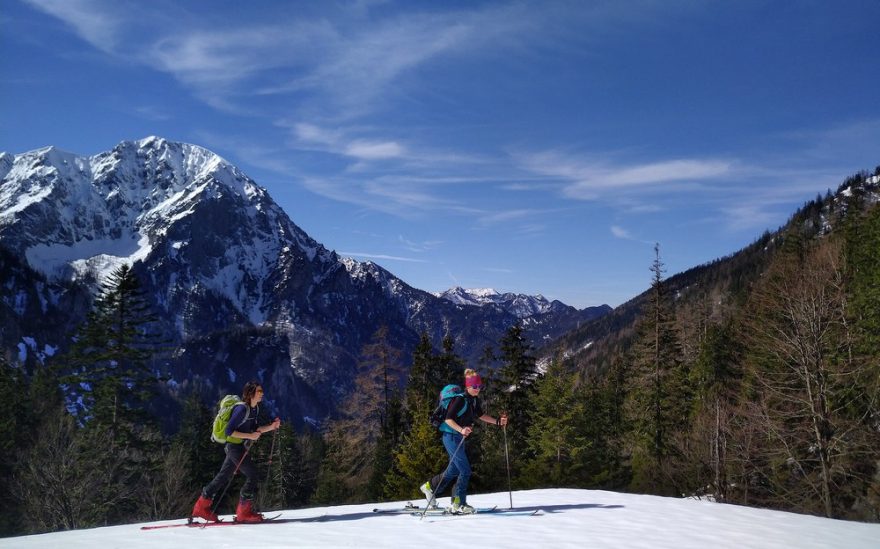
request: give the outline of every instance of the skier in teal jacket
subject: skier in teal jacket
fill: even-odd
[[[468,485],[471,474],[471,467],[467,456],[465,439],[471,434],[476,418],[488,424],[504,426],[509,422],[507,416],[503,414],[497,419],[485,413],[478,397],[483,386],[481,378],[477,372],[469,368],[465,372],[465,383],[466,393],[463,398],[453,398],[448,405],[445,422],[438,427],[442,433],[442,442],[451,460],[445,470],[420,487],[430,506],[435,500],[435,493],[439,493],[455,479],[455,486],[453,491],[451,512],[459,514],[471,514],[476,510],[466,502]]]

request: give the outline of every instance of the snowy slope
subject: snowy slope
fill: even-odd
[[[457,545],[486,548],[529,549],[544,547],[712,549],[813,548],[877,549],[880,538],[880,525],[842,521],[700,501],[585,490],[548,489],[512,493],[515,509],[543,509],[539,516],[500,516],[438,517],[422,519],[406,515],[380,515],[372,512],[373,507],[394,508],[402,504],[388,503],[315,508],[284,512],[282,517],[300,519],[291,523],[209,528],[182,528],[142,531],[139,524],[5,539],[0,540],[0,546],[20,549],[49,547],[80,548],[143,548],[184,549],[234,547],[409,547],[430,548]],[[508,492],[470,496],[469,504],[508,507]]]

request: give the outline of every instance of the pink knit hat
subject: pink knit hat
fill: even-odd
[[[482,388],[482,382],[481,377],[477,374],[476,374],[466,377],[465,384],[468,389],[473,387],[478,388]]]

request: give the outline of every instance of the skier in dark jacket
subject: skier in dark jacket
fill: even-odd
[[[237,470],[241,470],[246,477],[246,481],[240,492],[240,498],[235,515],[235,520],[239,522],[259,522],[263,520],[262,515],[253,511],[253,501],[258,485],[258,471],[248,452],[249,446],[263,434],[278,429],[280,425],[280,419],[276,418],[272,423],[257,425],[258,405],[262,400],[264,395],[263,387],[256,381],[249,381],[242,390],[243,402],[234,407],[225,431],[227,437],[233,437],[223,446],[226,456],[219,472],[209,484],[203,488],[202,493],[195,504],[191,516],[217,522],[218,517],[213,508],[213,498],[226,487]]]
[[[466,503],[468,483],[471,475],[471,470],[466,451],[464,439],[471,434],[475,420],[479,419],[486,423],[502,426],[507,425],[509,419],[504,414],[498,419],[484,413],[479,397],[482,386],[482,380],[476,371],[468,368],[465,372],[465,383],[466,393],[463,398],[453,398],[449,403],[445,421],[440,427],[443,444],[451,459],[445,471],[435,476],[420,487],[430,506],[435,500],[435,493],[439,493],[455,479],[455,485],[452,496],[452,512],[462,514],[474,513],[475,509]]]

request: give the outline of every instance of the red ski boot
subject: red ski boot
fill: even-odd
[[[262,514],[256,513],[253,511],[252,502],[251,500],[240,500],[236,510],[235,522],[251,523],[262,522],[264,518]]]
[[[194,518],[202,518],[209,521],[216,522],[219,520],[218,516],[212,509],[212,500],[203,495],[201,495],[194,505],[191,515]]]

